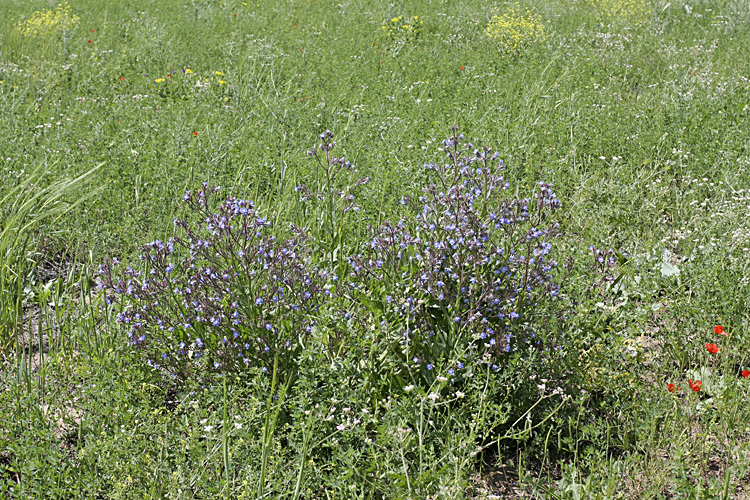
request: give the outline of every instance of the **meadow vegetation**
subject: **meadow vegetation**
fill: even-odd
[[[191,498],[398,499],[402,498],[725,499],[750,496],[750,171],[750,6],[736,0],[554,0],[543,2],[304,0],[279,1],[163,0],[46,2],[9,0],[0,4],[0,383],[0,498]]]

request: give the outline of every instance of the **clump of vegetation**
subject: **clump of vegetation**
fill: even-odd
[[[558,296],[559,286],[553,277],[558,264],[551,256],[552,240],[558,236],[558,229],[551,212],[561,205],[550,185],[542,182],[534,198],[517,198],[511,195],[510,184],[503,177],[504,164],[496,151],[464,142],[463,135],[454,135],[442,142],[447,161],[424,165],[430,175],[430,183],[422,188],[423,194],[416,200],[401,197],[406,213],[400,221],[384,223],[361,253],[350,259],[352,285],[363,295],[361,302],[375,310],[366,312],[367,321],[381,326],[381,332],[393,339],[392,349],[404,366],[415,365],[430,382],[436,377],[434,367],[443,367],[452,375],[471,365],[485,365],[497,371],[505,365],[510,352],[519,353],[543,343],[536,335],[536,319],[547,300]]]
[[[230,197],[215,207],[213,196],[220,190],[205,183],[196,193],[187,192],[183,198],[190,211],[188,219],[175,219],[175,225],[179,233],[164,243],[157,240],[142,247],[143,270],[127,267],[118,275],[113,273],[120,262],[113,258],[99,268],[103,279],[99,287],[107,293],[107,303],[117,302],[123,310],[117,320],[127,326],[129,343],[142,353],[151,366],[165,369],[171,376],[182,379],[205,370],[226,372],[250,365],[268,371],[275,357],[281,359],[284,367],[292,363],[293,353],[305,347],[305,339],[316,325],[322,304],[332,294],[327,286],[328,273],[314,268],[307,257],[312,250],[301,231],[292,229],[293,237],[280,242],[268,231],[271,224],[259,211],[252,201]]]
[[[486,27],[485,32],[488,37],[495,42],[501,53],[506,54],[519,54],[530,45],[547,38],[547,27],[543,24],[541,16],[533,13],[530,9],[522,10],[517,2],[502,14],[493,16]]]
[[[386,21],[381,27],[381,32],[390,38],[406,40],[416,38],[424,32],[424,20],[416,15],[409,17],[405,19],[403,15],[399,15]]]
[[[16,28],[23,36],[34,37],[43,37],[66,33],[71,31],[79,24],[80,18],[72,13],[70,5],[66,2],[57,5],[56,10],[41,10],[33,12],[28,18],[18,22]]]

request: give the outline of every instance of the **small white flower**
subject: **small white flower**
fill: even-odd
[[[207,423],[208,419],[204,419],[200,421],[200,425],[205,425]]]
[[[243,426],[242,423],[237,422],[235,423],[234,424],[235,428],[238,430],[242,429]]]
[[[344,424],[340,424],[335,428],[339,431],[341,431],[345,430],[346,426]]]
[[[414,388],[414,386],[410,384],[411,385],[407,385],[409,386],[404,387],[404,391],[407,392],[411,392]]]
[[[438,381],[443,382],[447,381],[448,379],[446,377],[442,376],[438,376],[437,379]]]
[[[428,397],[430,399],[434,402],[435,401],[440,397],[437,393],[433,392],[429,394]]]
[[[214,426],[213,425],[209,425],[204,428],[204,431],[208,433],[212,431],[214,428]]]
[[[465,393],[464,393],[460,391],[456,391],[455,394],[456,397],[460,399],[464,397],[465,397]]]

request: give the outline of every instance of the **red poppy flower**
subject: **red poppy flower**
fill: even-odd
[[[194,132],[191,134],[195,137],[199,136],[198,135],[198,132]]]
[[[713,354],[717,354],[720,350],[720,349],[716,344],[712,343],[706,343],[706,348],[709,352]]]
[[[235,19],[237,16],[236,12],[234,15]]]
[[[750,377],[750,370],[746,370],[748,369],[742,371],[742,377],[744,378],[746,378]]]
[[[668,385],[668,391],[674,393],[678,390],[677,386],[674,385],[676,384],[670,383]]]
[[[88,40],[88,43],[93,43],[92,40]]]
[[[717,334],[726,336],[727,335],[724,330],[724,327],[721,325],[716,325],[715,327],[714,325],[713,331]]]
[[[702,382],[700,381],[695,381],[692,386],[691,386],[694,392],[700,392],[701,390]]]
[[[96,31],[94,29],[93,28],[91,31],[92,33]]]
[[[460,69],[460,70],[464,70],[465,66],[461,66]]]
[[[120,77],[121,82],[123,80],[125,80],[125,77]]]

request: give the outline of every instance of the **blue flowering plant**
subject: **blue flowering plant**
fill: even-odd
[[[309,261],[304,231],[291,227],[288,239],[278,240],[271,232],[270,223],[251,201],[230,197],[221,202],[215,202],[219,188],[204,184],[195,194],[188,191],[183,197],[188,209],[188,218],[175,220],[176,235],[166,242],[154,241],[142,247],[140,271],[127,265],[124,269],[114,258],[100,265],[101,285],[108,303],[117,303],[122,309],[117,320],[127,326],[129,343],[146,357],[149,364],[178,378],[187,378],[197,370],[223,372],[255,367],[262,370],[272,366],[274,357],[278,357],[281,368],[294,363],[295,357],[314,327],[321,307],[331,295],[327,273],[312,266]]]
[[[356,177],[356,169],[352,163],[343,156],[336,156],[333,151],[336,147],[333,131],[327,130],[319,135],[321,143],[307,151],[307,155],[315,161],[316,170],[312,185],[300,184],[295,189],[302,203],[315,207],[318,215],[315,219],[318,225],[315,229],[319,246],[324,250],[322,257],[332,264],[339,261],[338,256],[343,254],[342,250],[348,243],[345,239],[345,227],[349,218],[360,209],[355,196],[359,187],[369,183],[369,177]]]
[[[391,345],[403,364],[417,368],[428,381],[435,378],[434,366],[455,377],[469,364],[482,364],[497,371],[510,351],[541,346],[535,332],[535,320],[544,304],[557,297],[560,287],[555,277],[558,264],[551,256],[553,240],[560,234],[558,226],[552,212],[561,205],[550,184],[542,182],[533,198],[517,198],[511,195],[510,185],[503,177],[504,164],[495,151],[465,143],[454,127],[454,135],[442,143],[447,162],[425,164],[430,179],[417,200],[401,198],[406,214],[398,222],[387,222],[375,232],[368,245],[349,259],[351,287],[360,291],[360,301],[377,314],[375,320],[391,340]]]

